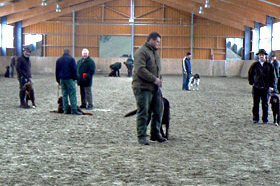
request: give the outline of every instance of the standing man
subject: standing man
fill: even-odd
[[[128,70],[128,77],[132,77],[132,74],[134,65],[134,61],[130,55],[125,63],[124,61],[124,63],[126,66]]]
[[[71,107],[71,114],[79,115],[83,114],[77,110],[77,105],[76,88],[75,81],[77,78],[77,68],[75,60],[70,54],[70,50],[68,49],[64,49],[64,53],[62,57],[59,58],[56,62],[56,80],[59,85],[61,85],[63,102],[63,106],[64,114],[66,114],[69,108],[68,99],[69,96]]]
[[[11,58],[10,68],[11,66],[11,76],[13,79],[14,75],[14,71],[16,64],[16,58],[17,57],[13,56]]]
[[[19,92],[20,104],[20,108],[27,108],[27,106],[25,104],[25,92],[24,87],[25,83],[30,82],[32,82],[31,79],[32,78],[31,73],[31,63],[29,58],[31,53],[31,50],[27,47],[25,48],[24,49],[23,54],[19,57],[17,59],[16,70],[17,70],[19,85],[20,90]]]
[[[274,67],[276,79],[275,80],[274,92],[276,93],[280,93],[278,91],[278,84],[279,80],[278,82],[279,76],[279,63],[276,58],[276,56],[274,53],[272,56],[272,63]]]
[[[147,129],[149,114],[150,110],[152,118],[151,121],[151,134],[150,139],[153,141],[157,141],[161,143],[167,140],[160,135],[160,130],[163,107],[162,95],[160,87],[162,86],[161,74],[161,65],[160,58],[157,52],[158,48],[160,44],[161,37],[157,32],[153,32],[148,35],[147,42],[144,43],[142,47],[137,50],[135,54],[134,70],[132,84],[133,91],[136,99],[137,109],[137,132],[138,140],[139,144],[146,145],[150,144],[148,140],[146,139],[147,135]]]
[[[92,110],[93,108],[92,91],[91,91],[93,76],[95,74],[95,70],[96,68],[95,63],[89,55],[89,53],[88,49],[83,49],[82,52],[82,58],[78,61],[77,65],[77,69],[78,85],[80,86],[81,104],[80,108],[85,108],[89,110]]]
[[[250,68],[248,72],[248,78],[249,84],[253,86],[252,88],[253,104],[253,123],[258,123],[259,121],[259,107],[260,99],[262,102],[262,108],[263,112],[262,119],[263,123],[266,124],[268,123],[268,107],[269,93],[273,91],[275,80],[274,68],[272,64],[266,61],[265,56],[266,55],[267,55],[266,51],[264,49],[260,49],[258,53],[255,55],[258,55],[259,60],[253,63]]]
[[[189,90],[189,81],[191,77],[192,72],[191,61],[191,54],[189,51],[185,57],[184,57],[182,61],[183,73],[183,85],[182,89],[185,90]]]

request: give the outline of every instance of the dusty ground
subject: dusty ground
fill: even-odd
[[[0,120],[0,185],[144,185],[247,185],[280,185],[280,149],[279,136],[280,128],[269,124],[253,124],[251,110],[252,102],[251,91],[246,79],[234,78],[218,78],[202,77],[200,91],[186,92],[181,91],[182,76],[164,76],[163,95],[170,100],[171,108],[171,120],[170,139],[166,144],[153,143],[149,146],[141,146],[137,144],[135,117],[123,118],[123,114],[135,108],[135,102],[130,83],[131,79],[126,77],[116,78],[105,77],[100,75],[95,77],[93,86],[94,104],[93,116],[78,116],[53,114],[48,111],[56,109],[57,89],[54,76],[48,75],[35,75],[33,80],[36,93],[37,109],[20,109],[18,97],[18,83],[16,79],[10,79],[0,78],[0,107],[1,111]],[[271,111],[268,119],[272,122]]]

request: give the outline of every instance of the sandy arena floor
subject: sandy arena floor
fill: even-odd
[[[163,94],[171,103],[171,117],[170,140],[164,144],[154,142],[149,146],[140,146],[137,142],[135,117],[123,118],[124,114],[136,108],[135,101],[131,88],[131,79],[126,77],[116,78],[110,78],[99,75],[95,76],[93,88],[94,104],[93,116],[79,116],[55,114],[48,112],[57,108],[57,86],[53,75],[34,75],[33,81],[36,94],[36,100],[38,107],[34,109],[19,109],[18,84],[16,78],[12,79],[0,78],[0,107],[1,111],[0,120],[0,185],[99,185],[144,185],[148,186],[171,185],[271,185],[280,185],[280,150],[279,135],[280,127],[276,127],[271,123],[267,125],[261,124],[253,125],[251,110],[252,104],[251,89],[246,79],[234,78],[220,78],[202,77],[199,91],[186,92],[181,90],[182,82],[182,76],[164,76]],[[272,122],[272,115],[270,110],[269,121]],[[80,98],[78,93],[78,99],[80,104]]]

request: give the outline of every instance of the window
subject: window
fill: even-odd
[[[263,26],[265,27],[261,27],[260,30],[260,44],[259,48],[261,49],[265,49],[266,50],[270,48],[269,43],[270,37],[269,28],[268,30],[267,26]]]
[[[6,45],[6,48],[14,48],[14,26],[9,25],[5,25],[3,31],[4,31],[3,35],[4,35],[3,39],[3,43],[7,44]]]
[[[31,44],[36,46],[36,43],[42,41],[42,35],[40,34],[26,34],[24,39],[25,43],[24,44],[25,46],[30,45],[31,45]]]
[[[272,50],[280,50],[280,31],[279,33],[280,27],[280,22],[273,24],[273,32],[272,36],[273,34],[272,43]]]

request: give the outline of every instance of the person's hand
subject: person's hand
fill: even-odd
[[[273,92],[274,88],[270,87],[269,88],[269,92]]]
[[[32,85],[32,80],[33,79],[29,78],[29,81]]]
[[[157,80],[153,83],[160,87],[162,86],[162,80],[158,78],[155,79]]]
[[[183,73],[186,75],[189,73],[185,72]]]
[[[59,86],[62,86],[60,85],[62,84],[58,83]]]

